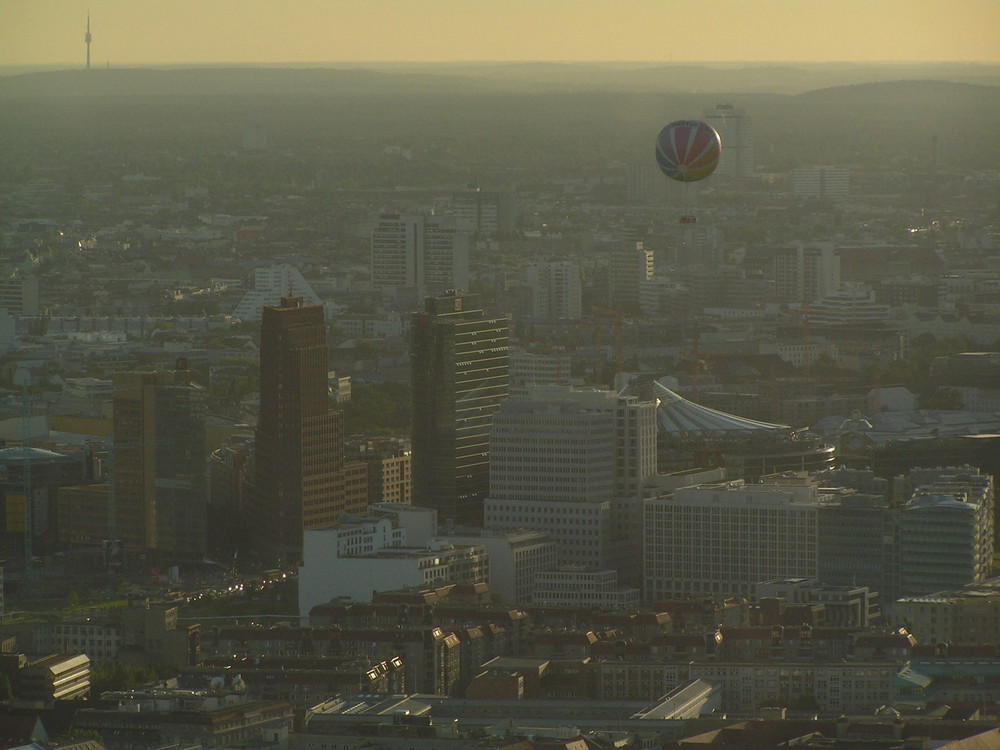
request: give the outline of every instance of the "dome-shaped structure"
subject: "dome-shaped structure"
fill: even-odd
[[[25,447],[19,446],[14,446],[0,449],[0,464],[7,464],[15,462],[42,460],[58,460],[66,457],[62,454],[38,448]]]
[[[833,467],[836,457],[835,447],[815,438],[807,438],[788,426],[749,419],[700,405],[686,399],[652,378],[633,379],[620,393],[656,403],[657,429],[657,467],[659,472],[670,472],[688,469],[725,466],[727,477],[755,482],[765,475],[790,471],[817,471]]]
[[[704,436],[732,434],[743,434],[762,431],[773,432],[786,432],[790,430],[788,426],[757,421],[730,414],[691,402],[668,388],[656,380],[634,379],[621,391],[621,395],[629,395],[636,396],[643,400],[653,400],[658,404],[656,409],[659,432],[673,435]]]

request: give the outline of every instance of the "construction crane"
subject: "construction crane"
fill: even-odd
[[[692,378],[693,396],[696,403],[700,403],[700,379],[701,373],[705,368],[705,361],[701,358],[700,345],[700,337],[701,329],[696,320],[691,354],[687,358],[692,364],[693,373]]]
[[[811,357],[809,333],[809,301],[808,297],[804,296],[802,301],[801,318],[801,334],[803,349],[803,371],[807,382],[811,377]]]
[[[687,363],[690,367],[691,372],[692,400],[696,403],[700,403],[700,378],[702,373],[707,370],[707,365],[700,352],[700,334],[701,330],[697,318],[693,318],[693,324],[692,345],[690,353],[676,355],[677,362]]]

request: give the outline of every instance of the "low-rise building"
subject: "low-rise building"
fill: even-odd
[[[412,692],[422,692],[445,695],[451,694],[461,679],[461,642],[456,634],[431,625],[408,624],[389,627],[360,629],[338,628],[228,628],[219,632],[217,647],[218,654],[235,654],[251,658],[314,658],[359,658],[375,663],[399,657],[405,666],[405,690]]]
[[[493,647],[497,654],[517,653],[527,647],[532,633],[532,620],[525,611],[494,602],[488,588],[480,584],[473,586],[450,585],[425,589],[409,589],[379,593],[371,603],[349,602],[333,602],[319,605],[310,610],[309,627],[317,628],[377,629],[431,623],[442,628],[459,632],[464,628],[479,627],[494,643]]]
[[[538,605],[556,605],[578,607],[593,607],[612,610],[631,609],[638,607],[641,601],[640,589],[620,587],[618,581],[618,574],[616,570],[594,570],[579,566],[562,566],[556,569],[537,573],[535,577],[535,590],[533,602]]]
[[[384,503],[369,506],[369,514],[365,518],[344,517],[339,525],[304,531],[303,563],[299,570],[298,587],[300,616],[304,622],[314,606],[336,599],[355,601],[371,601],[375,593],[410,586],[420,588],[448,583],[478,583],[487,581],[489,570],[488,557],[482,547],[452,545],[430,539],[436,529],[436,510],[406,505]]]
[[[538,531],[526,530],[499,531],[454,529],[439,537],[440,543],[464,546],[483,547],[489,558],[489,588],[503,602],[510,605],[531,603],[536,600],[535,586],[537,577],[541,572],[554,569],[558,563],[558,545],[549,535]]]
[[[47,623],[36,630],[34,636],[34,646],[43,650],[64,653],[85,653],[93,662],[116,659],[121,646],[122,638],[120,620],[112,617],[99,618],[89,617],[76,620],[69,620]]]
[[[419,588],[447,583],[484,583],[488,576],[488,558],[481,547],[442,545],[434,547],[388,547],[354,556],[340,556],[326,555],[326,560],[321,560],[321,543],[316,540],[317,536],[329,537],[337,533],[338,527],[306,532],[305,561],[299,576],[299,597],[300,615],[304,620],[315,605],[337,599],[353,601],[370,601],[375,593],[409,586]]]
[[[484,664],[483,671],[474,678],[464,694],[468,698],[490,700],[545,699],[584,699],[590,697],[587,660],[568,659],[562,660],[540,657],[498,657]]]
[[[992,578],[959,588],[919,596],[903,597],[895,602],[893,613],[894,621],[910,630],[920,639],[921,643],[959,645],[983,645],[1000,643],[1000,578]]]
[[[759,583],[754,586],[753,598],[759,602],[769,599],[780,599],[787,605],[804,605],[822,608],[822,624],[836,627],[867,628],[881,619],[878,593],[870,590],[865,586],[825,586],[816,579],[804,578],[791,578]],[[762,624],[779,624],[767,622]]]
[[[90,691],[90,661],[85,654],[52,654],[30,662],[17,673],[14,690],[16,697],[21,700],[50,706],[54,701],[87,698]]]
[[[185,668],[179,673],[178,683],[181,688],[202,691],[218,684],[237,680],[250,700],[285,701],[299,708],[309,707],[340,693],[355,694],[384,693],[402,690],[405,684],[405,668],[401,656],[375,661],[355,658],[311,657],[284,658],[278,657],[253,657],[229,655],[210,658],[202,666]]]
[[[118,705],[112,709],[84,708],[77,712],[74,722],[74,730],[96,732],[108,750],[146,750],[152,747],[198,747],[209,750],[237,747],[256,747],[271,750],[287,750],[293,723],[293,707],[288,703],[277,701],[246,701],[236,695],[220,700],[213,697],[198,696],[187,690],[178,691],[158,690],[104,695],[110,700],[118,699]]]
[[[346,447],[347,455],[351,458],[362,462],[367,469],[368,504],[382,503],[409,504],[411,500],[412,482],[412,461],[409,440],[385,438],[376,440],[350,441]]]
[[[558,563],[601,568],[611,568],[620,555],[620,547],[613,542],[614,513],[612,501],[538,501],[530,499],[504,499],[489,497],[484,504],[485,522],[488,527],[511,531],[530,529],[551,537],[558,545]]]
[[[131,597],[126,608],[110,611],[104,615],[42,623],[31,629],[34,650],[73,654],[84,654],[92,661],[118,661],[136,664],[166,664],[179,668],[198,664],[200,660],[200,624],[181,624],[178,619],[180,607],[167,603],[154,603],[143,597]]]

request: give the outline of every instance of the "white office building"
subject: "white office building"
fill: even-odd
[[[340,335],[346,338],[361,338],[369,340],[403,337],[409,325],[409,320],[396,311],[384,311],[376,313],[341,313],[336,316],[335,325]]]
[[[635,609],[641,604],[641,591],[637,588],[628,588],[619,586],[617,570],[596,570],[575,566],[562,566],[557,569],[541,572],[536,575],[534,604],[544,606],[593,607],[604,609]]]
[[[646,249],[642,239],[627,238],[611,249],[608,255],[608,305],[616,311],[634,313],[640,310],[643,284],[653,278],[654,264],[654,255],[652,249]]]
[[[456,217],[425,215],[382,214],[377,219],[371,236],[371,280],[373,288],[394,295],[404,290],[412,290],[417,300],[441,294],[450,289],[469,290],[469,268],[470,238],[467,233],[459,231]]]
[[[833,297],[841,287],[841,267],[840,258],[832,243],[813,243],[808,245],[798,244],[776,250],[773,257],[774,261],[775,290],[776,300],[783,302],[811,302],[827,297]]]
[[[645,592],[648,600],[667,599],[685,595],[728,594],[751,596],[755,583],[789,577],[815,577],[817,566],[817,513],[820,500],[826,497],[807,477],[797,476],[754,485],[737,480],[678,489],[672,495],[646,500],[644,509],[645,523],[643,548]]]
[[[842,200],[848,197],[850,186],[850,171],[848,167],[842,166],[809,166],[793,169],[789,176],[789,191],[793,197],[803,199]]]
[[[437,525],[437,512],[431,509],[385,503],[369,506],[369,513],[363,518],[344,516],[339,525],[305,531],[303,537],[303,564],[299,567],[298,586],[300,616],[305,623],[312,607],[336,599],[365,602],[371,601],[375,593],[409,586],[424,587],[448,582],[459,583],[487,582],[488,574],[488,558],[482,547],[446,543],[432,538]]]
[[[809,304],[808,308],[804,312],[811,327],[816,329],[829,328],[865,329],[886,328],[889,323],[889,305],[876,303],[874,291],[855,287],[842,287]]]
[[[572,360],[570,354],[558,352],[529,352],[522,348],[512,346],[509,350],[509,382],[511,387],[529,384],[549,385],[570,384],[572,376],[571,372]]]
[[[478,187],[473,187],[452,195],[452,209],[457,220],[458,229],[480,238],[494,237],[498,235],[510,234],[516,228],[516,196],[512,190],[484,190]]]
[[[536,576],[543,571],[554,569],[558,564],[558,545],[549,535],[535,531],[523,530],[517,531],[457,530],[442,535],[435,540],[441,543],[459,546],[481,547],[486,551],[490,561],[488,584],[492,594],[505,604],[518,605],[533,603]]]
[[[811,365],[817,364],[823,356],[828,357],[835,362],[839,360],[839,348],[836,343],[830,342],[816,336],[812,336],[807,343],[800,338],[763,340],[757,343],[757,353],[761,355],[776,355],[782,360],[798,368],[804,367],[807,363]]]
[[[564,386],[529,386],[508,398],[494,415],[490,441],[490,495],[484,506],[486,527],[506,529],[528,528],[548,533],[559,543],[560,562],[600,569],[613,568],[635,573],[639,561],[630,557],[636,546],[628,541],[640,537],[639,515],[631,511],[639,505],[644,480],[655,473],[656,460],[655,403],[605,390],[578,390]]]
[[[754,139],[752,118],[748,116],[744,109],[734,107],[732,104],[719,104],[713,109],[706,110],[702,118],[719,133],[722,145],[722,152],[714,174],[719,176],[736,177],[749,177],[753,175],[755,163],[754,152]]]
[[[519,291],[521,315],[525,318],[542,321],[575,320],[582,318],[582,285],[579,267],[571,261],[551,261],[528,264],[522,268]]]
[[[490,439],[490,496],[494,498],[541,501],[603,501],[615,496],[637,496],[645,479],[656,472],[656,436],[655,403],[608,390],[578,389],[566,386],[529,385],[503,402],[494,416]]]
[[[558,563],[579,565],[591,568],[604,568],[615,566],[621,554],[621,550],[612,535],[613,523],[611,501],[552,501],[518,500],[488,498],[484,504],[485,526],[489,528],[513,530],[527,528],[549,535],[558,545]]]

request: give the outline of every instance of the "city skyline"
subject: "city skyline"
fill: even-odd
[[[261,0],[159,3],[112,0],[51,0],[47,2],[8,0],[0,5],[0,66],[86,65],[86,18],[91,15],[93,65],[291,64],[524,61],[819,63],[827,62],[998,62],[1000,48],[991,32],[1000,25],[1000,4],[987,0],[881,0],[877,3],[779,0],[755,0],[695,8],[686,3],[643,0],[549,0],[542,4],[518,0],[492,5],[455,0],[418,3],[413,0],[342,0],[337,3],[307,0],[276,4]]]

